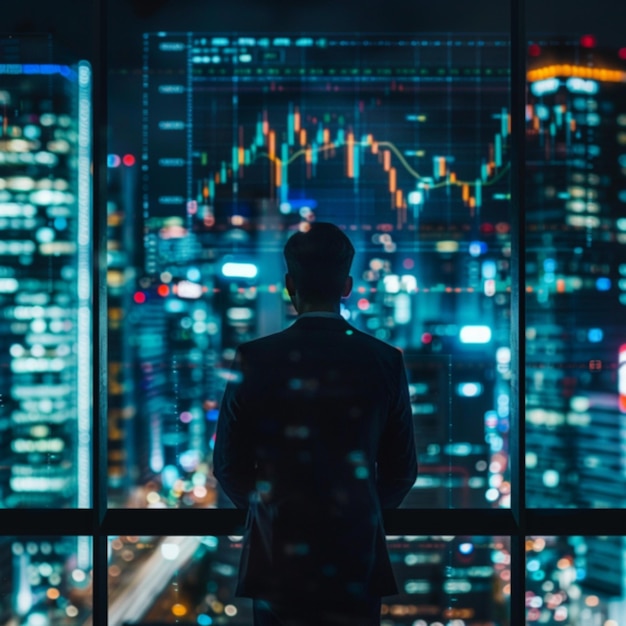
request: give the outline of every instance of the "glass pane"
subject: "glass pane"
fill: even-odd
[[[207,626],[220,623],[226,618],[232,626],[248,626],[252,620],[252,600],[234,596],[241,545],[241,537],[133,537],[122,536],[112,538],[109,566],[109,626],[121,626],[125,623],[175,623],[179,621]],[[467,626],[507,626],[510,622],[509,600],[510,558],[509,538],[497,537],[399,536],[388,538],[388,547],[400,595],[383,598],[381,626],[433,626],[437,624],[458,623]]]
[[[91,503],[91,290],[91,119],[91,70],[88,62],[53,63],[50,43],[33,38],[25,40],[0,41],[3,62],[0,66],[0,282],[0,300],[3,310],[0,355],[2,390],[0,418],[3,463],[0,472],[0,507],[89,507]]]
[[[10,626],[78,626],[90,618],[92,607],[91,563],[92,541],[89,537],[6,537],[0,537],[0,623]]]
[[[510,350],[509,345],[509,77],[507,37],[441,36],[236,35],[156,30],[142,33],[141,72],[114,66],[109,77],[110,148],[109,165],[110,422],[109,461],[111,506],[229,506],[210,475],[212,440],[221,399],[237,344],[286,328],[296,315],[284,293],[282,248],[288,236],[315,219],[337,222],[351,238],[357,250],[353,266],[355,287],[341,310],[354,326],[403,349],[412,389],[421,474],[404,507],[509,507],[508,456]]]
[[[626,542],[623,536],[604,537],[594,536],[533,536],[526,540],[526,619],[528,624],[555,624],[623,626],[626,614],[626,581],[624,567],[626,552]]]
[[[527,255],[526,404],[527,500],[531,507],[623,507],[626,503],[626,485],[623,479],[623,432],[626,416],[626,220],[626,176],[626,62],[618,48],[598,48],[592,35],[559,44],[538,39],[529,46],[529,82],[527,116]]]

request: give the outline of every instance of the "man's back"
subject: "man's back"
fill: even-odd
[[[417,473],[411,413],[403,361],[400,351],[357,330],[338,316],[304,316],[283,332],[242,345],[237,353],[242,380],[228,387],[220,415],[214,458],[214,473],[237,507],[249,509],[238,594],[256,597],[278,597],[317,594],[338,599],[363,594],[378,596],[397,593],[386,550],[380,510],[398,506],[413,484]]]

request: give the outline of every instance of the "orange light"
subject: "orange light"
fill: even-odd
[[[391,155],[390,151],[386,150],[383,153],[383,163],[384,169],[385,171],[389,171],[391,166]]]
[[[324,144],[328,144],[330,141],[330,130],[327,128],[326,127],[323,131],[323,142]]]
[[[282,184],[282,165],[280,159],[276,159],[275,164],[275,186],[278,187]]]
[[[187,614],[187,609],[183,604],[177,603],[172,606],[172,612],[175,616],[180,617],[181,617]]]
[[[403,195],[402,190],[398,189],[400,190],[396,190],[395,203],[396,208],[402,208],[403,202]]]
[[[395,168],[390,168],[389,171],[389,191],[393,194],[396,190],[396,172]]]
[[[571,76],[583,78],[588,78],[606,82],[626,82],[626,72],[604,68],[591,68],[578,65],[563,64],[561,65],[552,65],[537,69],[527,72],[527,80],[531,82],[559,76]]]
[[[439,160],[439,175],[440,177],[444,177],[446,172],[446,162],[444,157],[440,157]]]
[[[457,180],[456,173],[454,172],[450,172],[449,177],[450,183],[455,183]]]
[[[167,297],[165,296],[169,295],[170,290],[168,286],[163,284],[159,286],[157,290],[158,294],[162,297]]]
[[[463,184],[462,187],[462,198],[464,202],[467,202],[469,198],[469,185],[467,184]]]
[[[377,154],[378,152],[378,143],[374,141],[372,141],[371,148],[372,154]]]
[[[275,152],[276,140],[275,131],[271,130],[269,133],[268,152],[270,159],[274,160],[275,156]]]
[[[305,129],[301,129],[299,133],[299,138],[300,144],[301,146],[305,146],[307,141],[306,131]]]
[[[297,133],[300,129],[300,115],[299,110],[295,107],[294,114],[294,129]]]
[[[347,177],[352,178],[354,177],[354,151],[353,153],[354,136],[352,132],[347,133],[346,146],[346,151]]]
[[[49,588],[46,593],[46,595],[49,599],[54,600],[58,599],[60,597],[60,593],[58,589],[54,588]]]

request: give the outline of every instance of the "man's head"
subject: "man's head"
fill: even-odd
[[[341,298],[349,295],[352,287],[352,280],[349,274],[355,250],[347,236],[334,224],[326,222],[314,222],[306,232],[297,232],[288,239],[284,251],[287,268],[286,282],[288,291],[296,308],[300,313],[312,309],[331,310],[337,308]]]

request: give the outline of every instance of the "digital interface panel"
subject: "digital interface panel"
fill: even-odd
[[[179,506],[231,505],[215,488],[208,469],[217,412],[236,346],[241,342],[281,330],[296,318],[285,292],[282,249],[289,235],[316,220],[334,222],[344,229],[357,249],[352,269],[355,289],[342,304],[342,315],[359,328],[403,349],[409,377],[422,472],[404,507],[508,506],[508,413],[510,365],[509,98],[508,42],[457,37],[404,39],[384,36],[247,37],[158,32],[144,34],[140,146],[114,136],[118,154],[110,154],[109,284],[115,316],[134,328],[130,342],[110,339],[113,374],[123,381],[131,376],[119,363],[129,362],[122,352],[134,349],[137,361],[136,397],[121,383],[111,398],[110,427],[124,432],[112,446],[127,450],[110,458],[112,498],[121,507],[135,475],[141,505]],[[138,77],[113,76],[112,83],[136,85]],[[132,295],[128,267],[134,257],[137,270]],[[112,333],[122,333],[120,321]]]

